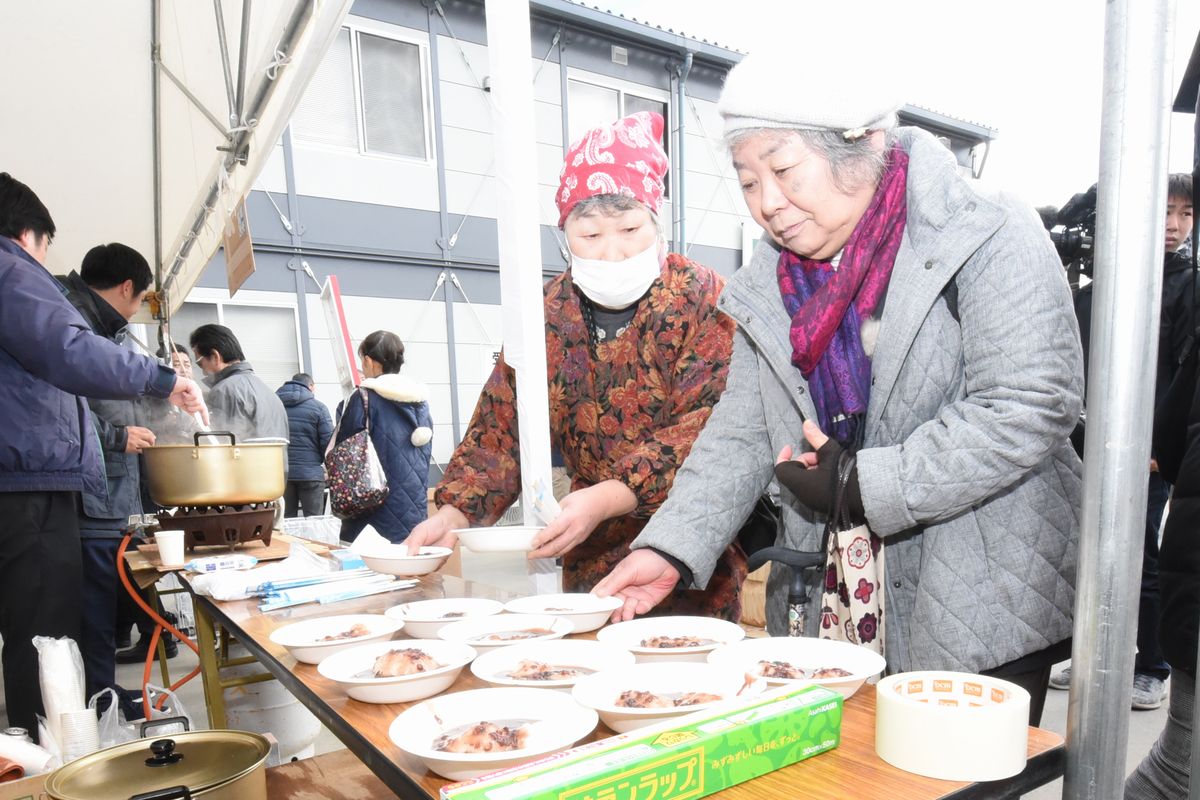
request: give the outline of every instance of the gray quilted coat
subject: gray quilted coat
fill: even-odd
[[[902,127],[895,135],[909,155],[907,226],[891,280],[872,365],[872,390],[858,472],[868,521],[886,545],[886,654],[890,672],[917,669],[987,670],[1057,643],[1071,635],[1082,466],[1067,440],[1082,405],[1082,363],[1078,332],[1065,275],[1035,212],[1011,197],[989,193],[961,177],[948,151],[929,134]],[[678,475],[668,499],[634,543],[671,553],[692,568],[698,588],[705,585],[717,559],[764,490],[782,494],[784,546],[817,550],[824,523],[772,480],[775,456],[783,446],[802,444],[801,421],[817,417],[805,381],[790,359],[789,324],[776,284],[777,249],[764,239],[751,262],[728,282],[719,304],[738,324],[727,388]],[[786,634],[786,567],[773,570],[768,593],[768,626],[775,635]],[[810,600],[810,635],[817,632],[819,590]],[[945,290],[952,280],[957,290],[957,320]]]

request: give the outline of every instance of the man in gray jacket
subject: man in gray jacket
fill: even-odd
[[[229,430],[240,440],[272,438],[286,441],[290,437],[286,411],[282,402],[276,395],[254,372],[250,363],[246,361],[239,341],[229,328],[215,324],[205,324],[191,333],[190,342],[196,356],[196,362],[209,377],[205,380],[211,388],[207,398],[214,430]]]

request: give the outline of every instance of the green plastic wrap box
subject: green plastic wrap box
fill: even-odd
[[[683,800],[705,796],[835,748],[839,745],[843,701],[840,693],[812,686],[800,689],[778,689],[732,709],[727,705],[575,748],[528,763],[441,788],[441,800]]]

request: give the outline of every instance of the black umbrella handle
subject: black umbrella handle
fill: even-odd
[[[805,552],[779,547],[772,547],[758,550],[748,558],[748,569],[753,572],[769,561],[780,563],[790,567],[791,577],[788,594],[788,637],[803,637],[807,621],[808,587],[805,572],[811,569],[824,566],[826,555],[822,552]]]

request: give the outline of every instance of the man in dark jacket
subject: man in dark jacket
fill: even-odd
[[[77,506],[80,491],[101,495],[107,492],[101,453],[85,397],[116,399],[147,395],[169,398],[189,412],[206,412],[197,384],[177,377],[171,369],[96,335],[64,296],[61,286],[43,265],[56,227],[49,213],[31,189],[5,173],[0,173],[0,420],[0,520],[0,622],[7,724],[36,731],[36,715],[44,712],[38,678],[38,658],[31,641],[34,636],[79,637],[82,572]]]
[[[88,695],[112,687],[124,698],[125,693],[115,682],[116,622],[120,596],[124,591],[117,576],[116,555],[130,516],[142,513],[139,454],[144,447],[155,445],[155,432],[136,423],[157,416],[165,419],[169,406],[158,409],[141,405],[152,401],[89,399],[89,405],[103,453],[107,484],[107,494],[82,493],[80,500],[79,520],[84,570],[83,597],[83,627],[81,645]],[[118,242],[92,248],[84,257],[80,271],[59,279],[67,289],[67,297],[95,333],[118,344],[125,344],[127,323],[141,306],[153,279],[149,264],[137,251]],[[169,637],[168,656],[178,647]],[[135,707],[130,703],[124,707],[129,719]]]
[[[1128,800],[1156,800],[1187,797],[1192,774],[1191,762],[1200,608],[1200,392],[1193,386],[1184,455],[1178,473],[1162,538],[1159,577],[1161,589],[1161,616],[1158,626],[1161,650],[1172,669],[1169,708],[1164,729],[1148,754],[1127,779],[1124,797]]]
[[[1168,387],[1175,376],[1182,356],[1195,329],[1196,277],[1189,258],[1179,252],[1192,230],[1192,176],[1187,174],[1171,174],[1168,179],[1168,204],[1164,235],[1164,253],[1159,342],[1155,383],[1155,408],[1159,406]],[[1160,595],[1159,588],[1159,532],[1172,486],[1158,473],[1157,463],[1152,460],[1147,492],[1147,509],[1136,644],[1137,649],[1132,707],[1138,710],[1158,709],[1166,695],[1165,681],[1171,673],[1159,642]],[[1077,293],[1075,304],[1081,332],[1086,376],[1088,371],[1093,283]],[[1051,678],[1050,687],[1069,689],[1070,671],[1068,667]]]
[[[196,362],[208,376],[206,380],[210,388],[207,399],[213,421],[214,430],[230,430],[240,440],[271,438],[287,440],[289,434],[287,416],[281,401],[254,372],[250,363],[246,361],[240,343],[229,328],[215,324],[205,324],[192,331],[190,343],[196,355]]]
[[[298,373],[275,392],[285,407],[289,429],[288,462],[288,479],[284,496],[286,517],[297,517],[302,508],[306,517],[324,514],[325,473],[323,464],[325,451],[332,436],[333,428],[328,408],[314,397],[314,381],[307,373]]]

